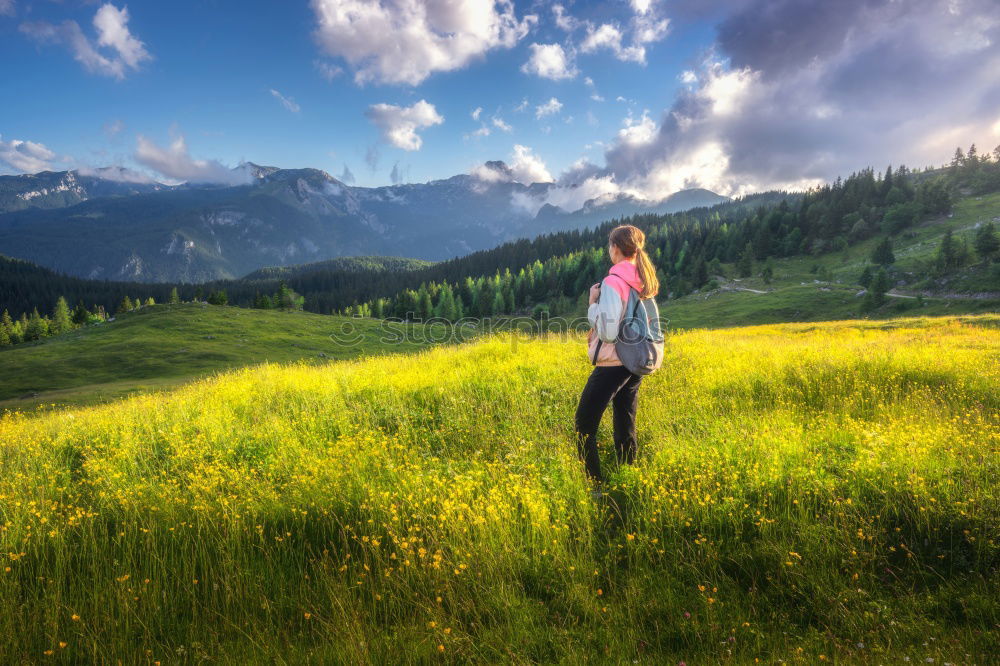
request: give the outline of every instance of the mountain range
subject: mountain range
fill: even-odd
[[[577,210],[567,210],[545,202],[556,183],[524,184],[514,181],[506,164],[490,161],[475,174],[462,174],[432,182],[368,188],[349,185],[318,169],[283,169],[247,163],[240,166],[250,182],[235,186],[155,183],[128,170],[115,168],[0,177],[0,254],[21,258],[70,275],[95,279],[153,282],[197,282],[238,277],[264,267],[306,263],[353,255],[389,255],[441,260],[492,247],[506,240],[595,225],[601,221],[642,212],[668,213],[720,203],[728,199],[704,189],[683,190],[658,203],[623,195],[587,200]]]

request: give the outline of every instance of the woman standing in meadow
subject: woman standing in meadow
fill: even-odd
[[[633,225],[620,225],[610,232],[608,250],[613,265],[602,282],[591,286],[589,296],[588,318],[591,328],[588,335],[589,357],[594,368],[582,392],[575,417],[578,453],[585,464],[588,475],[599,487],[605,482],[600,467],[596,436],[599,424],[609,402],[613,405],[615,453],[619,464],[632,464],[637,453],[636,428],[637,397],[642,376],[633,373],[623,365],[616,352],[615,343],[629,298],[630,289],[635,289],[641,299],[651,299],[658,293],[659,285],[655,269],[644,249],[645,234]]]

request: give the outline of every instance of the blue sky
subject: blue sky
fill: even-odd
[[[0,170],[6,172],[121,165],[167,180],[210,179],[218,166],[232,167],[244,160],[284,167],[318,167],[340,177],[346,165],[358,185],[383,185],[396,182],[419,182],[472,171],[490,158],[516,163],[519,179],[554,179],[598,193],[627,191],[653,199],[693,185],[731,194],[774,186],[806,186],[868,164],[908,161],[912,167],[945,161],[955,145],[979,141],[987,151],[1000,141],[1000,91],[995,73],[999,27],[990,0],[845,1],[835,4],[809,0],[632,1],[546,3],[322,0],[275,2],[52,2],[37,0],[0,0],[0,62],[5,62],[0,103]],[[554,98],[558,110],[543,116],[538,109]]]

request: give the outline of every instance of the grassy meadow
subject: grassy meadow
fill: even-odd
[[[92,404],[141,393],[168,389],[195,378],[207,376],[221,370],[261,363],[299,361],[321,363],[330,360],[377,354],[390,350],[383,340],[387,333],[379,320],[327,316],[310,313],[244,309],[198,303],[155,305],[119,316],[113,321],[78,329],[64,335],[0,349],[0,411],[25,410],[40,407]],[[391,351],[413,351],[427,346],[437,333],[429,329],[426,335],[413,335],[405,342],[392,345]],[[358,339],[355,345],[338,344],[334,337],[349,332]]]
[[[0,663],[452,663],[807,663],[991,663],[1000,647],[1000,315],[770,325],[672,334],[662,370],[645,380],[639,399],[639,463],[610,473],[614,489],[605,500],[592,500],[573,444],[572,413],[589,369],[581,338],[532,340],[506,335],[409,354],[317,363],[263,364],[103,405],[0,416]],[[610,414],[601,429],[605,464],[610,464]]]

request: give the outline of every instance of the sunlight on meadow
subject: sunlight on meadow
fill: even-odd
[[[1000,316],[780,325],[681,333],[670,336],[663,370],[645,379],[639,407],[639,462],[611,474],[616,488],[604,503],[591,500],[572,438],[572,410],[589,371],[582,339],[529,341],[506,336],[415,354],[309,366],[267,365],[231,372],[172,391],[93,408],[3,417],[0,428],[0,661],[247,662],[550,661],[750,663],[757,657],[805,663],[840,659],[985,663],[998,652],[1000,535]],[[611,461],[610,415],[601,430],[606,466]]]

